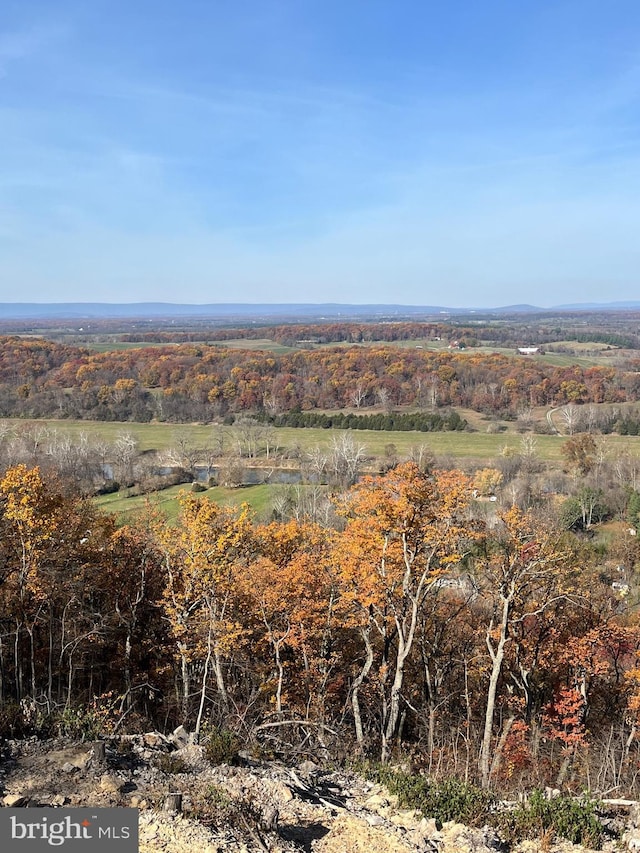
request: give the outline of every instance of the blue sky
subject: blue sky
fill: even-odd
[[[0,301],[339,302],[494,306],[525,302],[546,306],[562,302],[640,299],[640,3],[636,0],[186,0],[3,0],[0,9]]]

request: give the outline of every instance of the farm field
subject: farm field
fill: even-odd
[[[258,350],[264,350],[272,352],[276,354],[283,354],[297,351],[299,348],[284,345],[270,339],[233,339],[224,341],[209,341],[210,345],[218,346],[222,348],[253,351]]]
[[[143,347],[156,347],[178,346],[171,342],[162,344],[158,343],[148,343],[128,342],[113,340],[115,341],[92,341],[81,343],[70,341],[70,345],[76,345],[98,353],[117,351],[122,351],[136,349]]]
[[[351,433],[355,444],[364,446],[367,456],[385,457],[388,445],[394,445],[399,456],[408,455],[413,448],[424,445],[436,455],[487,462],[506,452],[517,453],[521,445],[521,436],[514,432],[491,433],[483,432],[433,432],[356,430]],[[112,442],[125,432],[136,439],[139,451],[166,450],[175,444],[178,436],[195,445],[204,447],[212,445],[219,430],[224,430],[231,443],[240,430],[233,426],[189,424],[75,421],[5,419],[5,423],[35,430],[46,428],[75,436],[84,435]],[[296,467],[295,456],[317,447],[329,449],[334,439],[340,437],[344,430],[281,427],[276,430],[280,452],[292,457],[291,466]],[[556,461],[562,459],[561,448],[566,438],[558,435],[536,435],[536,452],[541,460]],[[640,436],[607,435],[602,438],[613,454],[626,450],[635,453],[640,452]]]
[[[252,351],[263,350],[272,352],[276,354],[282,354],[296,351],[297,347],[289,347],[269,339],[231,339],[233,340],[217,341],[205,340],[188,342],[194,345],[201,345],[216,346],[227,349]],[[161,343],[151,342],[133,342],[113,340],[114,341],[102,341],[79,343],[70,340],[69,344],[81,346],[96,352],[120,351],[153,347],[164,347],[186,345],[186,343],[166,342]]]
[[[94,502],[102,510],[116,514],[121,521],[131,521],[132,517],[141,513],[148,509],[158,509],[170,524],[176,521],[179,509],[178,495],[182,492],[188,492],[190,488],[188,483],[143,495],[129,495],[128,490],[95,498]],[[228,506],[239,506],[245,502],[260,516],[269,511],[276,491],[282,487],[264,484],[259,485],[228,488],[216,486],[198,493],[198,497],[206,497],[221,505]]]

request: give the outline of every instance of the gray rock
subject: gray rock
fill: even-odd
[[[260,816],[260,821],[262,828],[268,831],[275,830],[277,827],[279,815],[278,809],[274,806],[269,804],[262,808]]]
[[[143,742],[145,746],[151,749],[166,749],[169,745],[169,739],[160,732],[154,731],[146,733],[142,736]],[[188,734],[187,739],[188,741]]]
[[[624,834],[621,840],[624,850],[631,851],[631,853],[638,853],[640,850],[640,830],[634,828]]]
[[[189,734],[185,728],[181,724],[172,732],[171,740],[175,743],[178,748],[181,748],[188,745],[191,739]]]

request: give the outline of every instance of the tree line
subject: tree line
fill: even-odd
[[[341,412],[330,414],[319,412],[308,412],[294,411],[277,415],[262,413],[257,414],[257,420],[279,427],[287,427],[359,430],[392,431],[419,431],[423,432],[452,431],[463,431],[469,424],[456,412],[452,410],[439,413],[430,413],[426,412],[406,413],[394,412],[390,413],[364,414],[347,413]]]

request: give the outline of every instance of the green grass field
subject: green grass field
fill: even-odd
[[[367,455],[374,457],[385,457],[387,445],[394,444],[400,456],[407,455],[417,446],[426,445],[435,455],[444,455],[463,460],[475,459],[485,464],[506,451],[517,452],[521,441],[520,435],[514,432],[490,433],[481,430],[482,419],[476,421],[478,432],[434,432],[376,431],[358,430],[351,433],[354,443],[363,446]],[[137,441],[139,451],[161,450],[175,446],[178,436],[184,436],[190,443],[203,447],[215,445],[216,434],[221,430],[226,430],[231,441],[236,428],[196,424],[134,423],[40,420],[34,421],[7,419],[4,423],[11,423],[22,431],[30,426],[35,429],[45,427],[78,437],[81,433],[113,443],[123,433],[132,435]],[[296,456],[317,447],[330,449],[333,440],[338,439],[343,431],[314,428],[304,429],[284,427],[277,429],[280,454],[286,453],[290,457],[292,466],[297,466]],[[560,449],[566,438],[556,435],[537,435],[537,454],[542,460],[555,461],[562,459]],[[640,437],[610,435],[604,437],[605,443],[615,455],[625,449],[640,454]]]
[[[95,503],[101,509],[116,514],[121,521],[129,521],[149,508],[158,509],[170,523],[175,522],[179,511],[178,494],[189,491],[189,485],[179,485],[145,495],[129,496],[128,490],[95,498]],[[214,487],[198,493],[199,497],[205,497],[221,505],[236,506],[246,503],[252,508],[258,517],[264,518],[271,509],[275,492],[278,487],[263,484],[236,488]]]
[[[279,354],[296,351],[296,348],[286,346],[267,338],[263,339],[235,339],[222,341],[165,342],[161,343],[149,342],[127,342],[115,340],[108,341],[83,342],[78,345],[96,352],[106,352],[155,347],[198,345],[211,345],[236,350],[246,350],[250,351],[263,350]]]

